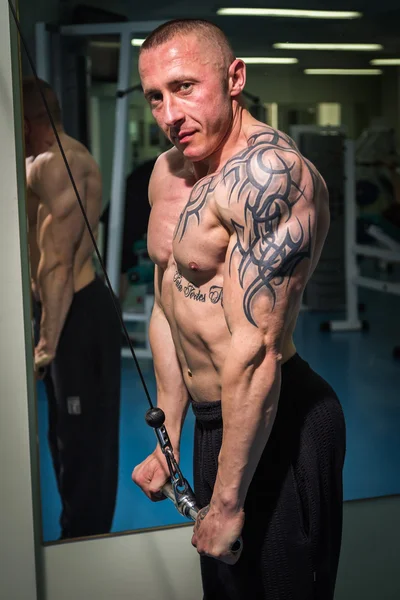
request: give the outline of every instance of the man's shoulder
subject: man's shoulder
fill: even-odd
[[[45,152],[37,156],[34,162],[36,175],[40,182],[46,185],[50,183],[61,183],[70,179],[69,171],[71,171],[74,178],[84,176],[90,173],[100,174],[99,166],[92,155],[86,147],[76,140],[69,138],[67,142],[62,143],[62,152],[57,142]]]
[[[174,146],[166,151],[159,155],[155,163],[152,174],[156,176],[160,175],[178,175],[180,171],[184,168],[185,164],[185,160],[181,152],[179,152]]]
[[[321,175],[314,165],[303,156],[292,139],[284,133],[267,126],[254,128],[247,140],[247,146],[228,159],[223,168],[221,181],[223,185],[218,194],[218,204],[224,207],[240,207],[243,203],[252,207],[276,203],[297,204],[299,200],[303,199],[310,204],[319,204],[319,200],[325,198],[327,194],[326,185]]]
[[[150,204],[152,205],[155,199],[163,197],[163,194],[158,193],[159,189],[168,190],[172,193],[186,183],[194,185],[193,172],[188,162],[181,153],[175,148],[171,148],[158,157],[151,174],[149,185]]]
[[[248,143],[249,147],[261,145],[274,147],[285,150],[290,150],[296,152],[300,155],[300,151],[295,142],[289,135],[268,125],[259,125],[253,127],[248,133]]]
[[[40,196],[44,189],[56,185],[60,180],[68,176],[68,172],[62,156],[60,152],[56,153],[50,150],[37,156],[31,166],[30,172],[32,184],[37,188],[37,191]],[[66,150],[65,155],[68,162],[70,164],[68,153]]]
[[[266,125],[252,128],[247,137],[247,145],[228,159],[223,168],[224,181],[229,174],[235,174],[235,179],[250,179],[255,186],[269,185],[274,180],[287,178],[292,182],[300,185],[302,179],[312,178],[315,190],[323,180],[318,170],[300,151],[293,139],[285,133]]]

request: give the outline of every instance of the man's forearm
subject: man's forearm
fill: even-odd
[[[42,316],[40,326],[40,338],[38,346],[43,350],[55,355],[59,339],[70,307],[72,302],[74,292],[73,277],[73,272],[71,268],[60,265],[51,270],[47,271],[42,265],[38,272],[38,283],[40,299],[42,304]]]
[[[149,339],[152,353],[157,385],[157,406],[165,412],[165,425],[175,453],[179,457],[181,433],[189,403],[188,392],[184,382],[168,322],[161,308],[155,305],[149,325]]]
[[[278,404],[281,376],[281,364],[274,353],[266,353],[262,361],[255,365],[246,361],[245,356],[238,349],[236,353],[233,347],[226,361],[226,367],[223,374],[222,393],[223,439],[219,457],[217,477],[213,495],[213,499],[221,508],[234,511],[243,509],[248,489],[272,429]]]

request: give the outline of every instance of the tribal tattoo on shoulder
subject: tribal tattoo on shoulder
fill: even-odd
[[[253,311],[253,303],[256,298],[267,291],[271,299],[271,312],[276,307],[278,289],[286,285],[286,290],[297,267],[303,260],[311,257],[312,240],[311,229],[311,209],[306,223],[292,217],[293,208],[302,198],[306,201],[314,195],[317,182],[317,175],[304,159],[300,160],[298,150],[289,145],[283,148],[273,143],[260,141],[256,138],[248,149],[240,155],[228,161],[224,169],[224,180],[229,190],[228,205],[236,201],[242,209],[240,219],[231,221],[236,237],[236,241],[229,258],[229,272],[231,276],[233,260],[238,257],[238,267],[239,283],[244,291],[243,308],[246,318],[252,325],[257,326]],[[302,171],[300,164],[310,171],[311,191],[301,187]]]
[[[188,202],[180,216],[174,235],[174,241],[177,237],[181,241],[186,232],[189,223],[194,216],[198,224],[200,224],[200,215],[202,210],[205,206],[207,201],[207,197],[214,191],[217,184],[216,178],[212,175],[205,178],[201,179],[199,183],[194,186],[190,195]]]
[[[223,185],[228,207],[232,206],[237,217],[230,219],[236,241],[228,258],[230,275],[232,275],[233,261],[238,267],[239,282],[243,290],[243,310],[248,322],[258,327],[253,313],[254,300],[261,294],[269,293],[271,300],[271,311],[275,308],[279,289],[289,285],[299,264],[310,257],[313,243],[311,231],[311,207],[305,223],[292,216],[293,207],[302,199],[307,202],[316,194],[320,184],[319,176],[312,164],[302,157],[293,141],[283,134],[267,127],[250,138],[248,148],[231,158],[224,166],[221,177],[211,176],[203,180],[193,190],[189,201],[181,215],[175,236],[181,241],[194,218],[199,225],[202,211],[206,205],[209,195],[215,191],[217,185]],[[304,170],[309,174],[307,187],[301,187]]]

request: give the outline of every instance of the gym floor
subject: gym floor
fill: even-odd
[[[400,345],[399,301],[398,296],[360,289],[359,300],[365,304],[365,311],[359,316],[369,322],[369,331],[334,333],[320,331],[320,324],[327,320],[343,318],[343,314],[303,311],[300,315],[295,335],[295,342],[300,355],[333,386],[342,403],[347,426],[347,452],[344,473],[344,493],[346,501],[396,494],[400,494],[400,397],[399,393],[400,361],[392,357],[393,346]],[[117,503],[112,532],[118,532],[166,526],[186,522],[177,512],[170,501],[151,503],[131,481],[132,468],[144,459],[155,447],[155,435],[143,420],[148,406],[133,360],[123,359],[119,481]],[[38,405],[40,469],[42,504],[43,542],[56,541],[59,536],[60,503],[47,442],[47,404],[42,383],[38,382]],[[192,483],[192,434],[194,419],[190,409],[183,432],[181,452],[181,468],[188,480]],[[143,371],[151,396],[155,399],[155,383],[151,361],[141,361]]]

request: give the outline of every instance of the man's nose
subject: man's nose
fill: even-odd
[[[178,100],[172,97],[167,97],[169,98],[164,99],[164,121],[166,126],[172,128],[177,126],[181,124],[184,119],[184,114],[182,109]]]

